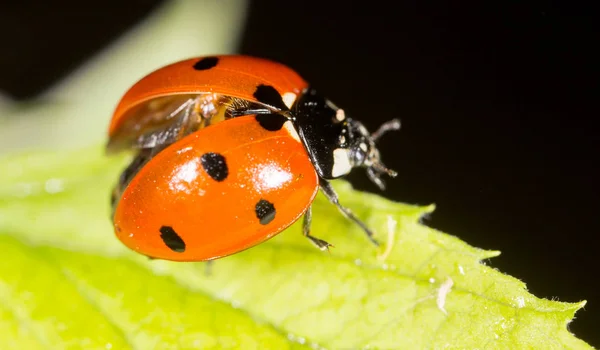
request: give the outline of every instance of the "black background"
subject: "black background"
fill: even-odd
[[[505,2],[461,5],[389,2],[393,7],[346,2],[261,0],[252,2],[239,52],[278,60],[294,68],[352,117],[363,121],[371,131],[384,121],[399,116],[404,126],[398,134],[382,139],[381,148],[386,164],[400,172],[398,178],[388,181],[387,198],[417,204],[437,203],[437,209],[426,224],[455,235],[476,247],[501,250],[503,255],[490,261],[491,265],[526,282],[530,291],[537,296],[567,301],[589,300],[585,310],[579,311],[569,329],[592,345],[600,345],[600,332],[596,332],[600,318],[598,243],[598,131],[596,127],[599,61],[594,53],[600,40],[595,9],[579,5],[526,1],[514,6]],[[0,59],[0,89],[18,99],[31,98],[89,58],[149,13],[160,1],[129,1],[127,8],[120,1],[64,2],[49,4],[4,4],[0,6],[0,33],[4,47]],[[348,178],[360,189],[378,192],[360,170]]]

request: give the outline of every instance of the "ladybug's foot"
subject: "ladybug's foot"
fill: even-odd
[[[309,235],[305,235],[316,247],[322,251],[329,251],[329,247],[333,247],[333,245],[332,245],[326,241],[320,239]]]
[[[356,224],[364,231],[368,238],[374,245],[379,246],[380,244],[374,237],[373,231],[364,223],[359,219],[347,208],[343,206],[339,203],[338,196],[329,182],[321,178],[320,183],[320,187],[323,192],[330,202],[337,206],[343,215]]]
[[[334,246],[324,240],[315,237],[310,234],[310,228],[312,216],[312,211],[310,206],[304,215],[303,226],[303,232],[304,236],[310,240],[312,244],[322,251],[329,250],[329,248]]]

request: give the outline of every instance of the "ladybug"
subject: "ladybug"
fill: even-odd
[[[126,92],[117,106],[109,127],[108,154],[125,150],[135,150],[135,156],[130,164],[122,173],[112,194],[113,224],[116,235],[127,247],[152,258],[179,261],[208,261],[236,253],[269,239],[303,217],[303,234],[319,249],[328,250],[329,243],[310,234],[311,204],[319,189],[350,220],[360,226],[370,240],[376,244],[372,231],[346,207],[342,206],[329,180],[342,177],[357,167],[365,168],[369,178],[383,190],[382,173],[395,177],[397,173],[385,167],[375,143],[384,132],[400,129],[399,120],[388,121],[372,134],[358,121],[346,116],[344,111],[319,94],[298,74],[286,66],[269,60],[239,55],[227,55],[187,59],[161,68],[141,79]]]

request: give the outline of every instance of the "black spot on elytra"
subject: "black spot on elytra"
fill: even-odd
[[[280,130],[288,119],[280,114],[274,113],[269,114],[259,114],[255,117],[259,124],[265,129],[269,131],[276,131]]]
[[[223,155],[216,153],[205,153],[200,157],[202,167],[209,176],[216,181],[222,181],[226,179],[228,175],[228,169],[225,158]]]
[[[255,211],[256,215],[259,220],[260,224],[265,225],[269,224],[275,217],[276,211],[274,205],[270,202],[266,200],[262,199],[257,202],[255,207]]]
[[[185,251],[186,247],[185,243],[182,239],[175,231],[172,227],[168,226],[162,226],[160,229],[160,236],[163,241],[167,247],[171,249],[172,251],[181,253]]]
[[[219,58],[217,57],[205,57],[194,64],[193,68],[196,70],[206,70],[210,69],[214,67],[218,64]]]
[[[275,107],[281,110],[288,110],[288,108],[283,101],[282,97],[276,89],[269,85],[264,85],[260,84],[262,85],[258,85],[253,95],[258,101],[265,104],[270,106]]]

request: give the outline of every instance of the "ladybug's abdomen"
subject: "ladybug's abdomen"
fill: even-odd
[[[136,174],[123,193],[115,212],[115,230],[120,240],[129,247],[143,254],[157,258],[182,261],[208,260],[232,254],[253,246],[275,235],[296,221],[310,205],[318,190],[318,177],[303,146],[289,122],[277,129],[278,123],[267,123],[264,128],[252,115],[234,119],[199,130],[168,147],[153,158]]]

